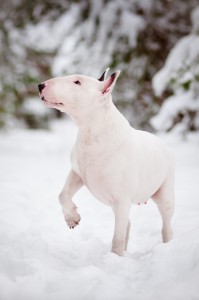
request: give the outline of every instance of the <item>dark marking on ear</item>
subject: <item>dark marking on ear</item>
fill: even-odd
[[[100,81],[104,81],[106,78],[107,74],[109,70],[109,68],[107,68],[98,80]]]
[[[99,81],[104,81],[105,77],[107,71],[104,71],[104,72],[98,80]]]

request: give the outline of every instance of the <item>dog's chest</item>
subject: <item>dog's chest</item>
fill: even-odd
[[[112,158],[111,151],[104,153],[104,151],[101,151],[100,147],[94,151],[89,151],[92,149],[81,147],[81,149],[75,148],[71,157],[71,161],[73,169],[81,178],[84,183],[89,189],[93,195],[103,202],[107,204],[107,200],[111,199],[111,194],[112,186],[111,177],[112,179],[111,172],[111,164]]]
[[[106,164],[107,158],[105,158],[98,154],[97,151],[94,154],[84,150],[84,149],[79,150],[81,151],[75,151],[72,158],[72,166],[74,170],[82,179],[86,185],[89,185],[94,182],[94,183],[99,182],[100,184],[103,178],[104,178],[104,174],[103,170],[105,169],[104,166]]]

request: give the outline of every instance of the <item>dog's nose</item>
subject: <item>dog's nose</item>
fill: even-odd
[[[38,85],[39,92],[41,93],[42,91],[45,87],[45,83],[42,83]]]

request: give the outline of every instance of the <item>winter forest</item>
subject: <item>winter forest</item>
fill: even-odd
[[[10,0],[4,1],[0,0],[0,264],[0,300],[56,300],[68,299],[73,300],[159,300],[199,300],[199,156],[199,0],[49,0],[42,1]],[[123,258],[109,252],[114,223],[114,219],[110,208],[98,202],[85,187],[76,194],[75,200],[82,217],[80,226],[71,231],[66,227],[58,200],[58,196],[70,167],[70,154],[78,130],[68,116],[56,110],[46,108],[39,97],[37,85],[50,78],[78,74],[99,78],[109,66],[109,75],[118,69],[122,71],[113,92],[113,102],[134,128],[149,131],[161,137],[173,152],[176,159],[176,208],[173,220],[174,239],[166,245],[161,242],[161,222],[157,209],[151,200],[146,206],[133,206],[131,213],[132,230],[130,234],[129,249]]]
[[[100,0],[86,1],[36,1],[10,0],[1,2],[0,25],[1,62],[0,77],[0,125],[13,127],[22,125],[32,128],[46,128],[52,118],[61,117],[43,108],[41,103],[38,103],[36,90],[37,83],[52,77],[68,75],[77,73],[97,77],[109,66],[112,70],[121,69],[122,73],[114,95],[115,103],[132,124],[137,128],[166,131],[177,130],[183,133],[190,131],[197,131],[199,127],[198,94],[199,71],[198,67],[199,55],[199,40],[198,36],[199,28],[199,10],[197,0],[184,1],[180,0],[144,0],[106,1]]]

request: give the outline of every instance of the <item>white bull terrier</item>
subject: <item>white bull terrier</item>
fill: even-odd
[[[39,85],[40,97],[48,107],[57,109],[68,114],[77,125],[79,130],[75,144],[71,154],[71,162],[72,166],[62,191],[59,197],[65,219],[68,226],[72,229],[80,223],[80,217],[72,200],[73,196],[84,184],[96,198],[111,207],[115,216],[115,225],[111,251],[121,256],[127,248],[130,228],[129,213],[132,204],[143,204],[151,197],[158,206],[163,221],[162,234],[163,242],[168,242],[172,237],[171,220],[174,209],[174,161],[173,157],[167,148],[159,138],[147,132],[134,129],[117,109],[112,101],[111,93],[119,75],[119,69],[105,80],[107,69],[98,80],[90,77],[79,75],[74,75],[50,79]]]

